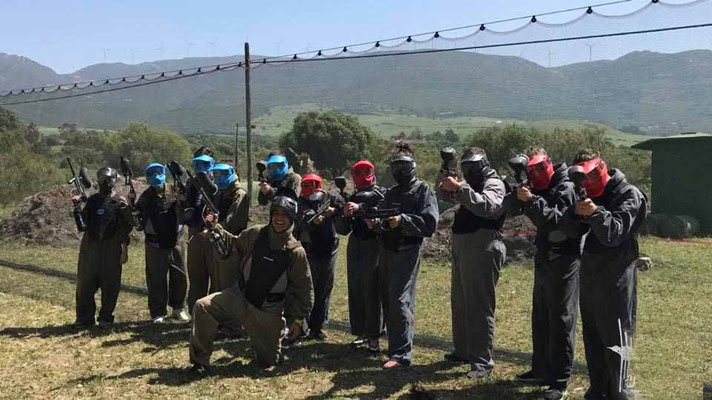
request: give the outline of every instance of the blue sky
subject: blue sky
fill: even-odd
[[[63,73],[71,72],[87,65],[104,62],[136,63],[163,58],[180,58],[188,56],[221,56],[241,54],[244,41],[249,40],[253,54],[290,53],[409,34],[594,4],[591,0],[496,0],[324,1],[303,0],[297,1],[150,1],[124,0],[120,1],[40,0],[0,0],[3,22],[0,27],[0,52],[23,55]],[[606,11],[616,12],[635,9],[649,0],[633,0],[629,3],[607,7]]]

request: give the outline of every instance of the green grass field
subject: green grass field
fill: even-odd
[[[441,360],[450,347],[449,266],[425,261],[421,269],[417,290],[415,363],[410,369],[383,372],[380,367],[386,356],[373,357],[349,346],[344,250],[342,245],[330,317],[329,339],[324,343],[308,343],[286,351],[290,359],[272,371],[262,371],[251,364],[249,341],[219,341],[213,359],[215,367],[211,375],[200,379],[187,372],[189,327],[177,325],[152,326],[149,322],[145,296],[121,292],[117,309],[117,322],[110,330],[76,331],[70,326],[74,319],[74,283],[70,279],[0,267],[0,366],[0,398],[154,397],[189,398],[235,397],[248,398],[374,398],[397,397],[421,399],[448,398],[515,399],[537,398],[542,392],[512,382],[515,375],[527,369],[531,350],[530,329],[531,292],[533,273],[530,265],[509,265],[503,273],[497,291],[496,369],[492,377],[477,383],[464,378],[467,367],[450,365]],[[701,398],[702,382],[712,380],[712,308],[711,239],[701,239],[699,243],[680,243],[645,237],[642,241],[642,250],[653,257],[655,268],[639,275],[639,328],[632,365],[636,388],[644,398]],[[76,248],[55,248],[4,242],[0,244],[0,259],[48,267],[71,273],[76,272]],[[122,278],[125,284],[144,286],[143,248],[133,246]],[[579,325],[579,338],[574,375],[569,390],[572,398],[581,398],[588,387]]]
[[[443,132],[450,128],[463,138],[477,131],[482,128],[512,124],[524,125],[543,130],[551,130],[555,128],[574,129],[580,129],[588,127],[604,128],[612,141],[618,145],[628,146],[649,139],[645,136],[625,133],[605,125],[586,121],[564,120],[546,120],[528,121],[512,119],[502,119],[479,117],[452,117],[434,118],[389,113],[357,115],[360,122],[379,134],[388,137],[404,132],[409,133],[417,129],[426,135],[439,130]],[[261,115],[255,120],[256,132],[267,135],[279,135],[291,129],[293,120],[300,112],[325,110],[317,104],[302,104],[304,105],[277,107],[272,108],[266,113]]]

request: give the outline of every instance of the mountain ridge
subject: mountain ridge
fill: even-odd
[[[253,70],[252,87],[254,113],[259,116],[273,107],[313,103],[358,114],[382,112],[428,116],[453,115],[530,120],[547,119],[589,120],[617,127],[631,127],[652,133],[712,130],[712,122],[712,50],[693,50],[671,54],[642,51],[630,53],[615,60],[595,61],[548,68],[514,56],[502,56],[468,52],[411,55],[366,59],[338,60],[278,66],[262,66]],[[10,107],[27,120],[56,125],[66,122],[115,129],[132,120],[141,120],[186,132],[207,131],[229,131],[235,122],[244,119],[244,77],[237,71],[226,71],[167,83],[68,100],[55,101]],[[70,74],[58,74],[51,69],[27,58],[0,53],[0,87],[6,89],[99,79],[183,69],[242,60],[240,56],[163,60],[131,65],[120,63],[97,64],[85,67]],[[6,97],[0,99],[0,104],[8,102]]]

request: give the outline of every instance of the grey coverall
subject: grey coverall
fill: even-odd
[[[122,268],[121,262],[122,244],[128,245],[128,236],[134,225],[130,210],[125,199],[119,197],[113,192],[108,196],[97,193],[90,196],[81,212],[86,228],[81,241],[78,262],[76,294],[76,324],[94,326],[96,307],[93,295],[101,288],[101,307],[98,317],[99,322],[113,323],[114,319],[113,312],[115,308],[120,289]]]
[[[387,355],[393,360],[408,366],[412,361],[412,354],[414,330],[414,315],[416,282],[420,264],[423,238],[431,236],[435,232],[439,215],[437,200],[433,191],[426,183],[417,179],[414,179],[406,185],[396,185],[386,191],[383,208],[400,207],[400,222],[397,228],[384,230],[382,234],[382,244],[381,261],[386,273],[388,309],[386,324],[389,344]]]
[[[638,230],[646,217],[647,203],[645,196],[639,189],[627,182],[622,171],[610,168],[610,178],[602,196],[592,199],[597,206],[596,212],[586,218],[575,215],[573,206],[564,216],[561,227],[572,237],[579,237],[586,234],[580,272],[580,307],[583,326],[583,336],[590,381],[590,387],[586,395],[586,399],[631,399],[636,396],[629,386],[629,364],[636,322],[637,297],[636,293],[637,277],[636,261],[639,257]]]
[[[491,169],[479,188],[474,189],[464,181],[458,190],[451,194],[452,198],[460,207],[455,216],[452,239],[452,254],[451,299],[454,354],[460,358],[470,361],[472,369],[490,370],[494,367],[493,354],[496,297],[495,290],[506,255],[506,249],[502,239],[502,229],[505,209],[503,205],[505,194],[504,182]],[[447,197],[447,192],[441,191],[442,197]]]

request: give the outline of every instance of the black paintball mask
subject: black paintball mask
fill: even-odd
[[[99,191],[104,194],[111,193],[115,186],[118,178],[118,174],[116,170],[112,168],[108,167],[101,167],[97,172],[97,179],[99,187]]]
[[[460,160],[460,165],[463,176],[468,184],[475,187],[481,185],[489,171],[489,162],[485,154],[463,154]]]
[[[398,185],[405,185],[411,182],[415,177],[416,162],[412,157],[404,154],[400,154],[392,157],[390,164],[392,176]]]
[[[273,200],[270,207],[270,220],[272,214],[275,209],[279,208],[283,209],[288,216],[289,216],[293,224],[296,219],[298,211],[297,201],[290,197],[286,196],[276,196]]]

